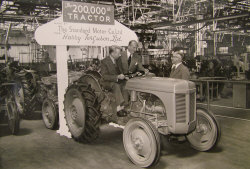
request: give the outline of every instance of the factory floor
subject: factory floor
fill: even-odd
[[[3,169],[134,169],[139,168],[130,162],[124,151],[122,140],[122,129],[116,128],[106,125],[101,128],[101,134],[99,139],[93,144],[83,144],[76,142],[72,139],[60,136],[54,131],[46,129],[41,119],[35,120],[22,120],[20,133],[16,136],[9,135],[6,124],[0,124],[0,168]],[[250,167],[250,110],[230,109],[222,107],[211,106],[212,111],[216,114],[222,129],[222,135],[221,140],[217,148],[210,152],[199,152],[191,148],[188,143],[179,144],[177,143],[167,143],[163,149],[161,158],[159,164],[153,168],[160,169],[241,169],[246,169]]]

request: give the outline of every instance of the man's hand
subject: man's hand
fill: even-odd
[[[147,69],[144,70],[146,75],[147,74],[149,73],[149,70]]]
[[[126,79],[125,78],[124,74],[121,74],[116,77],[120,80]]]

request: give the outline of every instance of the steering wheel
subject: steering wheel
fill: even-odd
[[[144,76],[145,72],[143,71],[138,71],[140,72],[132,73],[124,74],[126,79],[130,79],[136,77]]]

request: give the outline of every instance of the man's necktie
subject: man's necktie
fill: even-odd
[[[172,71],[173,73],[175,71],[176,67],[177,66],[173,66]]]
[[[128,66],[130,66],[131,62],[131,54],[128,59]]]

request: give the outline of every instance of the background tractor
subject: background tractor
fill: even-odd
[[[20,109],[18,109],[18,104],[20,104],[20,102],[18,90],[21,87],[17,85],[19,84],[13,83],[2,83],[0,86],[0,109],[1,121],[5,121],[7,118],[9,128],[11,133],[15,135],[18,134],[20,126]]]
[[[39,64],[33,64],[33,69],[34,69],[38,72],[40,80],[36,83],[38,83],[38,89],[36,94],[36,98],[42,106],[41,111],[42,109],[42,117],[46,128],[53,130],[59,128],[58,99],[57,83],[56,66],[54,63],[46,62],[39,62]],[[68,65],[69,72],[68,76],[69,84],[71,84],[82,76],[83,74],[87,73],[96,72],[93,70],[98,70],[99,60],[95,59],[89,59],[86,61],[79,62],[73,61],[70,57],[69,62],[69,67]]]
[[[48,76],[41,77],[41,81],[39,82],[38,82],[40,87],[37,95],[38,101],[39,99],[42,104],[42,117],[46,128],[51,129],[51,130],[58,129],[59,125],[59,119],[58,104],[58,100],[57,81],[57,76],[55,73]],[[72,82],[78,79],[82,76],[83,72],[79,72],[71,71],[69,73],[69,84],[72,84]]]
[[[53,74],[53,75],[45,77],[42,77],[40,83],[39,81],[40,86],[39,93],[39,99],[42,104],[42,115],[45,126],[49,129],[57,129],[58,127],[58,105],[57,86],[57,79],[56,74]]]
[[[0,115],[1,119],[0,120],[1,122],[5,122],[7,119],[8,124],[11,134],[18,134],[20,126],[20,115],[23,111],[23,105],[22,107],[23,99],[22,87],[21,83],[12,81],[8,79],[7,71],[7,67],[2,67],[0,71]]]
[[[38,107],[38,102],[36,97],[37,87],[37,82],[36,82],[38,78],[35,71],[31,70],[26,67],[21,67],[17,62],[9,60],[6,65],[5,63],[0,65],[1,68],[0,73],[0,109],[1,117],[7,117],[9,126],[12,134],[17,134],[19,130],[20,120],[21,117],[30,118]]]
[[[125,117],[118,117],[116,111],[114,96],[111,92],[103,89],[100,83],[101,75],[96,72],[83,74],[83,76],[68,87],[65,96],[64,105],[66,122],[68,126],[73,138],[77,141],[88,143],[92,142],[97,139],[100,132],[100,124],[112,122],[124,126],[123,137],[123,142],[126,153],[133,163],[142,167],[148,167],[154,165],[159,161],[161,148],[160,143],[160,134],[166,135],[185,136],[193,148],[200,151],[207,151],[215,147],[219,140],[220,136],[220,127],[214,116],[210,113],[203,109],[196,109],[195,83],[188,81],[168,78],[152,77],[138,77],[127,80],[126,87],[130,94],[130,105],[126,108],[129,114]]]

